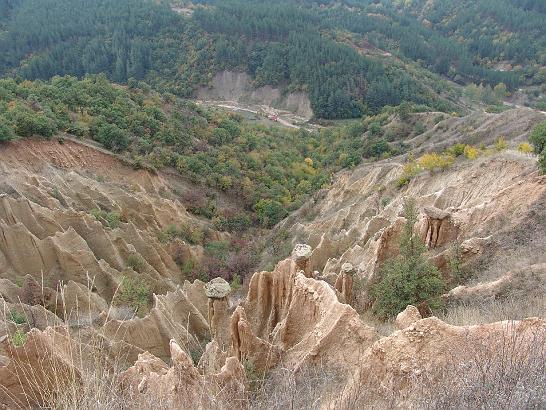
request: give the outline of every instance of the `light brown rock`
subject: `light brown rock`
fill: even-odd
[[[310,258],[312,254],[312,249],[309,245],[303,244],[297,244],[294,248],[292,253],[292,257],[294,260],[298,269],[304,272],[306,277],[312,277],[313,273],[310,263]]]
[[[161,404],[167,408],[186,408],[190,406],[196,408],[210,409],[214,407],[215,400],[232,400],[236,397],[241,397],[245,388],[245,378],[244,369],[237,359],[229,357],[218,373],[202,376],[194,366],[189,356],[173,339],[170,343],[171,367],[167,367],[160,361],[147,353],[140,356],[135,365],[120,375],[124,395],[138,407],[145,407]],[[237,407],[236,402],[232,405]]]
[[[353,265],[349,263],[344,263],[338,276],[335,283],[335,288],[338,293],[340,303],[344,303],[351,304],[353,296],[353,276],[355,272]]]
[[[408,305],[404,311],[400,312],[397,316],[395,320],[395,324],[398,329],[404,329],[408,327],[418,321],[422,319],[422,317],[419,311],[416,307],[412,305]]]
[[[349,382],[340,400],[335,403],[336,408],[344,408],[348,405],[359,407],[370,404],[359,399],[369,400],[369,392],[376,392],[375,398],[383,401],[384,405],[389,402],[388,395],[382,393],[385,385],[395,393],[394,400],[397,407],[404,408],[411,407],[412,400],[418,400],[423,391],[422,386],[426,383],[427,388],[432,388],[444,377],[449,376],[450,372],[461,371],[481,360],[492,365],[497,365],[486,361],[498,360],[507,349],[534,349],[543,347],[546,324],[545,320],[534,318],[513,322],[508,321],[474,326],[451,326],[434,317],[430,317],[419,321],[376,342],[361,355],[358,369]],[[514,358],[516,353],[510,353]]]
[[[231,291],[231,288],[228,282],[222,278],[218,277],[213,279],[209,282],[204,285],[205,294],[208,298],[213,299],[222,299],[228,296]]]
[[[24,345],[17,347],[11,344],[9,337],[3,342],[9,361],[6,366],[0,366],[0,402],[10,408],[26,407],[29,403],[34,406],[47,406],[53,404],[49,401],[69,389],[78,386],[81,382],[81,373],[74,365],[73,358],[70,354],[70,339],[65,332],[48,328],[44,332],[34,329],[28,333]]]

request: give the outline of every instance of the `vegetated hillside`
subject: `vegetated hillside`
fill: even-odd
[[[0,302],[0,404],[10,407],[96,408],[98,402],[108,408],[169,409],[192,407],[220,409],[324,407],[346,409],[371,407],[452,408],[477,407],[487,402],[496,408],[543,407],[546,382],[543,355],[545,346],[544,293],[546,266],[543,252],[546,190],[545,177],[538,174],[536,159],[523,144],[532,128],[545,117],[536,111],[521,109],[499,114],[476,114],[468,118],[419,113],[409,114],[409,123],[434,124],[411,140],[415,149],[439,151],[372,163],[339,173],[331,190],[318,196],[312,206],[297,213],[280,225],[273,240],[282,238],[283,228],[297,234],[312,246],[296,245],[291,256],[269,270],[253,274],[244,299],[223,280],[189,282],[175,263],[203,260],[209,252],[221,252],[222,242],[238,240],[217,232],[208,223],[188,213],[181,204],[179,190],[193,188],[178,176],[133,169],[111,154],[70,140],[23,139],[3,145],[0,154]],[[441,284],[449,309],[436,306],[443,319],[424,317],[397,292],[414,287],[415,276],[387,296],[368,290],[386,276],[385,266],[405,266],[396,255],[401,250],[421,273],[423,268]],[[374,321],[375,297],[404,312],[387,325]],[[374,133],[386,133],[390,127],[399,127],[399,114],[392,114],[382,127],[373,126]],[[202,248],[195,234],[200,229],[215,240]],[[425,275],[425,286],[417,295],[428,299],[432,281]],[[415,225],[407,197],[415,198],[413,210],[419,216]],[[417,305],[427,315],[426,305]]]
[[[424,1],[399,2],[396,7],[402,12],[410,12],[421,21],[447,37],[456,39],[463,44],[476,58],[481,64],[492,67],[499,63],[509,63],[513,66],[519,66],[530,80],[541,84],[544,80],[546,60],[546,38],[544,30],[544,20],[546,16],[546,7],[544,2],[532,0],[500,1],[442,1],[428,2]]]
[[[152,92],[146,84],[130,83],[128,88],[110,84],[104,76],[89,76],[82,80],[71,77],[56,77],[47,82],[16,81],[11,79],[0,80],[0,139],[4,141],[17,137],[26,138],[34,135],[49,139],[60,133],[94,140],[106,148],[123,155],[136,168],[160,169],[168,167],[193,182],[196,187],[192,195],[187,196],[185,204],[194,214],[214,220],[217,228],[226,231],[243,231],[258,224],[269,228],[302,204],[307,196],[329,182],[331,172],[360,163],[366,144],[357,137],[362,131],[362,127],[327,129],[314,133],[277,127],[266,127],[246,121],[241,117],[221,111],[201,108],[190,102],[179,100],[172,95]],[[211,188],[230,198],[232,203],[227,204],[206,194]]]
[[[433,1],[419,0],[406,2],[386,0],[374,1],[362,0],[326,1],[304,0],[299,3],[329,6],[340,19],[334,24],[353,28],[349,31],[366,33],[373,44],[382,48],[400,52],[403,56],[423,62],[429,69],[452,77],[457,74],[482,79],[489,83],[498,75],[507,75],[490,70],[481,70],[478,68],[495,68],[497,63],[511,63],[510,70],[516,66],[529,82],[543,82],[545,60],[546,40],[543,24],[546,11],[541,0],[502,1],[457,1],[447,0]],[[387,27],[386,22],[390,22],[392,27]],[[511,76],[512,80],[516,82],[516,76]]]
[[[242,70],[250,74],[256,86],[267,85],[308,92],[315,116],[325,118],[342,118],[357,117],[367,112],[378,112],[384,105],[397,105],[405,100],[428,105],[436,110],[452,111],[458,94],[448,82],[441,81],[439,75],[446,76],[462,84],[471,82],[495,85],[502,82],[510,89],[518,85],[522,73],[517,71],[504,72],[493,70],[477,58],[472,48],[425,24],[407,13],[401,14],[392,6],[380,6],[366,2],[352,2],[351,8],[320,2],[282,1],[273,5],[261,1],[195,2],[191,16],[177,15],[167,2],[151,2],[143,0],[125,0],[117,2],[39,1],[31,0],[3,1],[1,6],[7,10],[1,23],[4,29],[0,37],[0,49],[4,56],[0,70],[5,75],[18,75],[31,79],[68,74],[79,76],[89,73],[105,73],[115,82],[124,83],[130,78],[145,80],[154,87],[181,96],[192,96],[198,87],[209,84],[215,74],[224,70]],[[521,31],[521,41],[533,42],[537,32]],[[421,64],[418,71],[413,67],[417,61]]]
[[[413,198],[417,212],[414,230],[422,239],[424,245],[423,254],[441,274],[443,284],[436,291],[437,296],[445,292],[442,304],[448,303],[448,311],[436,310],[458,324],[468,320],[496,320],[528,314],[527,306],[539,304],[538,315],[543,315],[545,274],[544,248],[546,185],[531,146],[526,142],[534,129],[540,129],[546,115],[530,109],[518,109],[499,114],[474,114],[463,118],[432,114],[411,114],[413,120],[422,123],[432,122],[427,131],[405,141],[412,147],[408,155],[361,165],[354,170],[341,172],[334,181],[330,190],[324,190],[278,226],[272,236],[277,246],[267,249],[281,254],[296,243],[308,243],[313,249],[310,259],[311,269],[318,271],[319,277],[333,284],[345,263],[354,265],[355,305],[384,314],[384,305],[377,305],[381,299],[375,286],[383,280],[388,262],[394,260],[403,247],[404,224],[407,218],[402,209],[408,198]],[[408,304],[423,300],[423,296],[412,295],[401,299],[389,298],[400,302],[389,315],[395,315]],[[381,132],[400,127],[396,119],[384,126]],[[410,286],[413,278],[400,276],[397,280]],[[430,302],[439,302],[430,294],[425,298]],[[394,293],[403,289],[391,284]]]

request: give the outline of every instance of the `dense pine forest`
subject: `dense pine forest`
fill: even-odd
[[[0,74],[27,79],[48,79],[55,75],[80,76],[103,73],[113,82],[125,84],[130,80],[144,80],[155,89],[182,97],[191,97],[199,86],[208,84],[215,73],[226,69],[247,71],[252,77],[256,86],[269,85],[308,92],[315,115],[322,118],[352,118],[379,111],[385,105],[395,106],[406,100],[441,111],[456,111],[451,88],[441,77],[463,85],[471,83],[492,87],[502,83],[510,90],[525,84],[540,83],[545,74],[546,45],[541,26],[545,16],[541,1],[503,1],[504,7],[494,7],[491,1],[467,2],[445,1],[428,6],[422,1],[407,2],[354,0],[348,1],[282,1],[273,3],[257,0],[201,1],[176,3],[192,6],[193,13],[189,17],[174,12],[170,1],[124,0],[114,1],[104,0],[0,0]],[[498,71],[496,63],[510,62],[512,70]]]

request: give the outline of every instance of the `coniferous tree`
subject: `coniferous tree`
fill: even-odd
[[[439,271],[425,256],[426,247],[419,237],[414,232],[414,226],[417,221],[417,212],[414,200],[408,199],[404,204],[404,215],[406,219],[400,242],[400,255],[390,260],[386,261],[380,272],[381,279],[373,288],[372,293],[375,298],[373,309],[376,314],[382,318],[392,318],[405,309],[407,305],[414,305],[418,306],[424,304],[433,310],[442,306],[441,296],[445,288],[445,284]]]

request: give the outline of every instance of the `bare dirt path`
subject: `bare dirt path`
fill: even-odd
[[[313,131],[321,128],[320,126],[310,123],[304,118],[287,111],[279,110],[269,106],[263,105],[255,105],[245,106],[233,101],[221,101],[197,100],[196,103],[200,105],[225,109],[236,112],[249,114],[254,117],[253,120],[260,120],[271,125],[277,124],[294,129],[305,129],[308,131]],[[270,119],[270,117],[275,117],[275,120]]]

